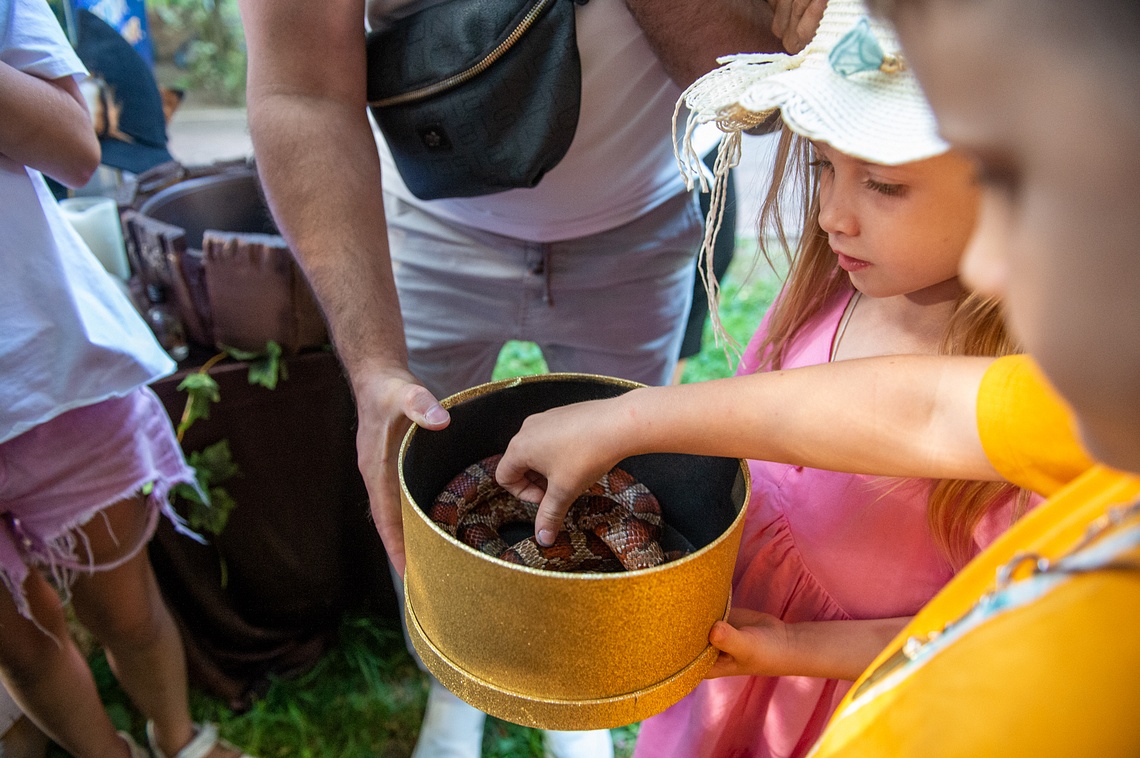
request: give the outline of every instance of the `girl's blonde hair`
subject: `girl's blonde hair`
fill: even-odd
[[[781,369],[789,344],[798,331],[842,290],[849,286],[846,273],[840,267],[819,224],[818,173],[812,170],[810,142],[784,128],[777,149],[773,179],[762,205],[760,220],[760,248],[772,268],[778,268],[773,254],[777,251],[787,261],[790,249],[780,207],[787,186],[801,189],[803,204],[803,232],[795,255],[788,261],[788,274],[780,296],[768,316],[768,330],[757,351],[759,371]],[[974,555],[974,530],[993,504],[1016,493],[1014,516],[1020,516],[1028,506],[1030,493],[1008,483],[943,479],[935,484],[928,501],[928,522],[935,541],[956,570]],[[999,305],[994,299],[962,292],[940,343],[939,354],[950,355],[998,356],[1019,352],[1018,346],[1006,331]]]

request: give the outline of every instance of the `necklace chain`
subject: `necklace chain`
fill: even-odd
[[[955,627],[979,608],[990,603],[994,597],[1014,583],[1014,576],[1018,569],[1028,564],[1032,570],[1028,579],[1046,574],[1086,573],[1091,570],[1108,569],[1140,571],[1140,565],[1126,562],[1109,562],[1092,569],[1070,568],[1065,565],[1066,560],[1089,548],[1107,534],[1121,525],[1140,517],[1140,499],[1130,504],[1110,508],[1101,516],[1089,524],[1083,537],[1066,552],[1055,558],[1051,559],[1034,552],[1018,552],[998,569],[993,589],[984,594],[962,615],[946,624],[939,630],[934,630],[923,635],[909,637],[902,647],[871,672],[851,696],[857,698],[892,672],[917,658],[924,648]]]
[[[839,346],[845,334],[852,315],[859,300],[862,294],[860,290],[856,289],[843,313],[832,344],[829,361],[834,361],[838,352]]]

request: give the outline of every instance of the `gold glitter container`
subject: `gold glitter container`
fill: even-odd
[[[404,580],[406,621],[411,640],[428,669],[451,691],[480,710],[511,722],[544,729],[573,730],[608,728],[643,720],[677,702],[700,682],[718,653],[706,642],[711,625],[728,614],[731,581],[750,485],[747,466],[737,459],[671,454],[636,455],[617,464],[647,486],[660,502],[666,527],[661,546],[667,550],[687,544],[695,550],[684,558],[649,569],[607,574],[563,573],[518,566],[482,553],[452,538],[426,515],[439,492],[468,465],[505,449],[528,415],[570,403],[616,396],[642,385],[614,378],[577,374],[548,374],[479,385],[442,401],[453,417],[448,428],[436,432],[413,427],[404,439],[399,459],[407,565]],[[503,536],[509,541],[531,535],[531,530]]]

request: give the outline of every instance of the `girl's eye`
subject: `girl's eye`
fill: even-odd
[[[900,197],[905,195],[907,190],[907,185],[901,184],[892,184],[880,182],[869,178],[864,181],[864,185],[869,189],[885,196],[892,197]]]
[[[818,171],[830,170],[834,167],[831,162],[821,157],[808,162],[810,167]]]

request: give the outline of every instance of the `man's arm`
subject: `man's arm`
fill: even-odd
[[[639,24],[668,73],[680,87],[685,88],[700,76],[717,67],[716,57],[743,52],[784,52],[782,41],[772,32],[773,11],[769,5],[761,0],[626,0],[627,6]]]
[[[40,171],[69,187],[81,187],[89,181],[100,161],[101,151],[85,102],[73,77],[68,76],[52,80],[40,79],[0,61],[0,154],[16,162]]]
[[[324,311],[337,351],[350,379],[358,407],[358,463],[369,492],[373,516],[392,562],[402,574],[404,564],[402,530],[396,468],[399,442],[410,420],[435,429],[447,425],[448,415],[408,371],[403,328],[389,253],[381,190],[379,160],[366,112],[364,0],[239,0],[249,53],[247,100],[251,135],[264,188],[276,222],[297,258]]]

